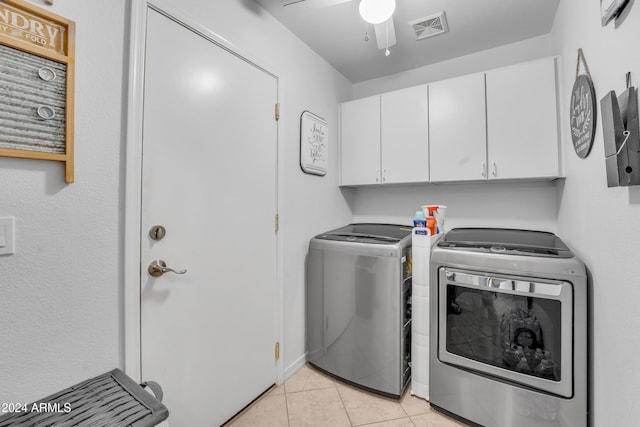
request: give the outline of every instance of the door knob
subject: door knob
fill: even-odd
[[[166,261],[160,260],[155,260],[151,262],[148,268],[149,274],[154,277],[161,277],[164,273],[171,272],[177,274],[184,274],[188,271],[186,269],[182,270],[175,270],[171,268],[167,267]]]

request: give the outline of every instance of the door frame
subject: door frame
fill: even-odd
[[[276,69],[265,61],[245,52],[201,23],[194,17],[180,9],[170,0],[132,0],[130,4],[129,59],[129,67],[125,175],[124,264],[124,371],[135,380],[141,382],[141,296],[140,287],[141,255],[141,225],[142,163],[144,79],[147,10],[151,8],[201,36],[223,49],[262,70],[276,79],[278,103],[282,98],[282,83],[278,74],[268,70]],[[276,333],[275,340],[283,347],[284,323],[283,318],[284,308],[282,244],[281,229],[276,235],[276,262],[275,329]],[[277,121],[276,150],[276,214],[281,214],[280,199],[282,180],[280,166],[283,154],[280,149],[280,125]],[[284,368],[282,355],[276,362],[275,382],[279,385],[284,381]]]

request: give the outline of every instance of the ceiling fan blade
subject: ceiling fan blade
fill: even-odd
[[[339,4],[348,2],[353,0],[289,0],[283,4],[283,7],[299,7],[303,6],[306,8],[315,8],[315,9],[333,6]]]
[[[291,1],[282,5],[282,7],[285,7],[295,5],[299,3],[302,3],[308,0],[293,0],[295,1]]]
[[[393,16],[386,21],[379,24],[375,24],[374,27],[376,38],[377,45],[379,49],[385,49],[396,44],[396,36],[394,24]],[[388,44],[387,41],[387,27],[388,29]]]

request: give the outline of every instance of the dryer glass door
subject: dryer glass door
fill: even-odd
[[[572,384],[572,285],[567,282],[542,280],[523,277],[510,277],[491,274],[481,274],[443,267],[439,273],[439,327],[439,345],[438,354],[441,361],[471,369],[547,392],[568,397],[573,395]]]

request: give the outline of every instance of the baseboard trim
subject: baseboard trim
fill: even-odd
[[[294,374],[306,364],[307,358],[307,354],[306,352],[302,355],[284,370],[284,380],[288,379],[290,377]]]

